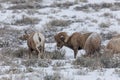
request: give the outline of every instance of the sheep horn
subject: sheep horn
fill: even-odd
[[[66,37],[65,42],[67,42],[69,38],[70,37]]]
[[[63,42],[65,38],[64,37],[64,36],[60,36],[60,38]]]

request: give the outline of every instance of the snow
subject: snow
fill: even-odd
[[[112,11],[109,9],[102,9],[98,11],[91,10],[90,12],[78,11],[77,12],[74,8],[77,6],[82,6],[85,4],[91,4],[98,3],[96,4],[105,3],[109,3],[120,2],[120,0],[88,0],[88,2],[86,3],[79,2],[79,3],[69,7],[70,8],[66,9],[48,7],[36,10],[39,12],[32,15],[29,14],[28,15],[26,10],[22,11],[23,10],[17,10],[18,12],[13,13],[13,11],[11,10],[7,10],[8,7],[13,6],[9,3],[0,3],[2,4],[1,6],[5,8],[2,10],[0,10],[0,29],[4,28],[5,27],[4,24],[9,24],[11,28],[15,29],[20,30],[28,29],[30,25],[21,26],[19,25],[10,25],[13,23],[17,20],[22,19],[24,14],[24,16],[32,17],[40,19],[39,23],[35,25],[32,26],[34,26],[34,30],[40,31],[44,31],[44,28],[47,27],[45,24],[54,19],[70,20],[75,22],[72,23],[68,26],[62,29],[63,32],[64,31],[68,33],[68,35],[70,35],[74,32],[89,32],[106,33],[110,31],[120,33],[120,22],[118,23],[117,19],[120,19],[120,14],[119,16],[120,11]],[[52,60],[50,66],[46,68],[42,67],[30,67],[35,70],[34,71],[34,72],[23,73],[17,74],[5,74],[5,71],[9,70],[12,67],[8,66],[4,66],[0,65],[0,69],[2,69],[0,73],[0,78],[6,77],[10,78],[12,75],[12,80],[15,80],[21,76],[26,78],[23,80],[43,80],[44,76],[49,75],[53,75],[51,74],[57,73],[61,74],[63,79],[66,80],[120,80],[120,76],[117,76],[120,74],[115,74],[115,68],[106,69],[100,70],[94,70],[92,71],[83,67],[78,68],[76,69],[72,63],[75,59],[74,58],[74,54],[73,50],[69,49],[69,48],[64,46],[61,50],[65,50],[65,59],[63,60]],[[68,1],[73,2],[75,1],[73,0],[43,0],[43,2],[39,4],[45,5],[49,5],[48,6],[54,3],[63,3]],[[45,50],[48,51],[52,52],[53,51],[56,49],[56,43],[46,43],[45,46]],[[111,24],[110,25],[108,28],[100,28],[100,23],[104,23],[102,22]],[[84,50],[79,50],[77,57],[78,59],[81,55],[85,54],[85,51]],[[113,15],[113,18],[105,17],[102,15],[105,13],[109,13]],[[63,64],[63,66],[58,67],[52,66],[59,62]],[[22,71],[26,70],[26,67],[23,65],[21,65],[19,69]],[[14,61],[15,64],[19,64],[23,63],[19,59]],[[23,45],[20,45],[20,47],[27,48],[27,46],[26,42],[23,42]],[[102,44],[105,45],[107,44],[109,40],[105,40],[107,41],[103,41]],[[97,20],[97,22],[92,22],[92,20]],[[63,16],[67,16],[68,17],[63,17]],[[52,19],[50,18],[51,16],[52,18]],[[62,32],[61,31],[57,31],[60,32]],[[35,75],[34,76],[34,77],[31,76]],[[3,72],[4,74],[1,73]],[[77,21],[78,19],[78,23]]]
[[[115,2],[115,0],[88,0],[89,3],[112,3],[112,2]],[[117,0],[116,0],[117,1]],[[119,1],[119,0],[118,0]]]

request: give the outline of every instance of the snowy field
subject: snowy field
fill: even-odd
[[[83,33],[88,32],[96,32],[102,35],[102,45],[106,46],[107,43],[111,37],[120,34],[120,0],[0,0],[0,80],[120,80],[120,55],[118,55],[114,57],[103,56],[100,58],[84,58],[80,56],[86,53],[85,52],[84,50],[80,50],[77,55],[77,59],[74,59],[74,55],[72,50],[66,47],[64,47],[59,51],[56,50],[56,44],[54,39],[54,35],[62,31],[63,31],[67,32],[69,36],[70,35],[74,32],[79,32]],[[26,56],[28,52],[28,48],[26,42],[27,41],[22,41],[18,39],[24,32],[26,29],[28,32],[39,31],[44,34],[46,38],[45,47],[45,52],[46,58],[44,59],[40,59],[40,60],[35,57],[32,59],[27,59]],[[105,54],[105,52],[102,53]]]

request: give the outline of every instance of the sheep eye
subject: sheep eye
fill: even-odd
[[[57,43],[60,44],[60,42]]]

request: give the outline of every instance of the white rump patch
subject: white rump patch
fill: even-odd
[[[36,47],[38,47],[42,44],[43,44],[45,40],[44,36],[40,33],[35,33],[33,37],[33,39],[36,45]],[[40,37],[41,41],[39,39]]]

